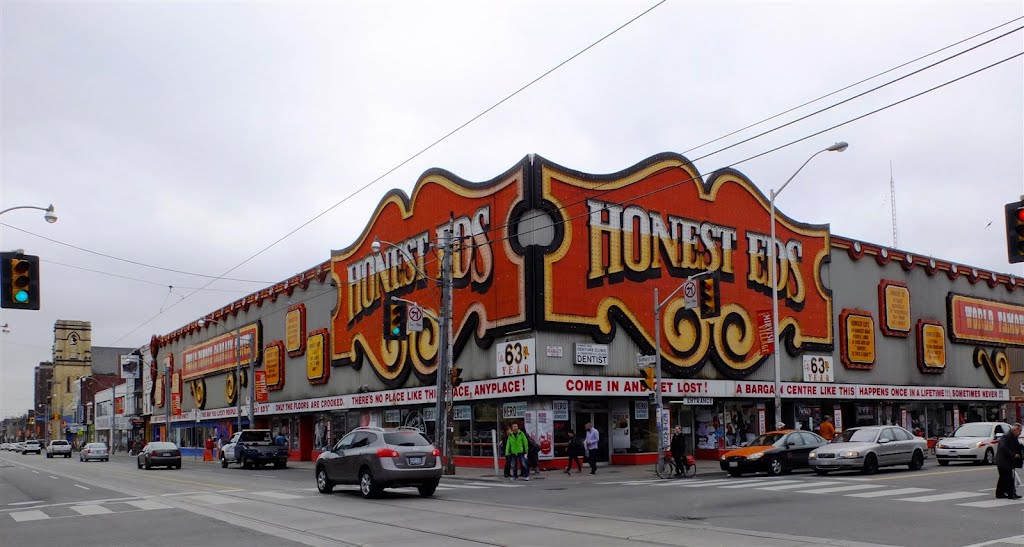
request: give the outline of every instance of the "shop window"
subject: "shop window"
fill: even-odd
[[[655,418],[655,414],[648,405],[646,401],[640,401],[639,415],[637,409],[637,401],[632,401],[630,405],[630,444],[629,453],[658,452],[658,436]],[[585,435],[581,439],[585,438]]]

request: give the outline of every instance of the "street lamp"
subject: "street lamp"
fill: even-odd
[[[235,330],[235,337],[234,342],[236,362],[236,402],[237,430],[242,431],[241,395],[240,391],[241,371],[241,354],[240,350],[241,334],[241,324]],[[248,416],[250,428],[254,427],[255,385],[255,363],[253,358],[254,352],[251,347],[253,342],[250,334],[248,342],[250,346],[250,369],[253,373],[249,382],[249,397]],[[212,319],[201,318],[196,322],[201,329],[208,323],[214,323],[224,329],[225,333],[229,333],[226,327],[219,321]],[[168,428],[169,426],[169,405],[168,408]]]
[[[775,199],[806,165],[818,155],[824,152],[844,152],[849,146],[846,142],[838,142],[811,155],[778,190],[770,190],[771,241],[769,246],[770,274],[770,281],[772,288],[772,302],[774,373],[774,390],[775,424],[782,422],[780,382],[781,369],[779,349],[778,302],[776,240]]]
[[[46,208],[34,206],[17,206],[8,208],[0,211],[0,215],[16,209],[32,209],[45,211],[44,218],[48,223],[53,223],[57,222],[58,218],[55,212],[54,206],[51,204]]]
[[[453,447],[454,430],[449,430],[453,421],[453,406],[447,396],[449,387],[453,356],[452,342],[452,261],[451,257],[452,243],[452,228],[449,222],[437,244],[443,252],[441,279],[432,278],[419,269],[414,258],[403,248],[391,242],[382,241],[375,237],[370,248],[375,255],[380,253],[382,243],[399,251],[413,266],[420,275],[427,279],[440,282],[442,287],[440,317],[440,337],[442,342],[436,369],[436,387],[437,395],[435,417],[435,444],[442,453],[446,463],[444,474],[455,474]]]
[[[699,277],[714,273],[709,271],[704,271],[687,277],[685,281],[669,294],[667,298],[663,301],[659,299],[659,291],[657,287],[654,288],[654,311],[656,390],[656,420],[658,435],[658,458],[660,459],[665,450],[664,442],[665,438],[662,421],[662,381],[660,331],[661,331],[660,318],[661,309],[682,289],[691,281]]]

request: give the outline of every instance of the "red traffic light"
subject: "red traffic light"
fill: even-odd
[[[1016,211],[1016,217],[1018,221],[1024,223],[1024,207],[1020,208]]]

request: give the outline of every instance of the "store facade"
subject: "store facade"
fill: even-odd
[[[662,153],[614,175],[586,175],[531,155],[491,181],[470,184],[441,169],[425,172],[410,197],[396,190],[386,195],[355,242],[331,253],[330,260],[229,305],[152,342],[149,359],[150,437],[161,436],[168,410],[174,438],[200,447],[205,438],[227,436],[238,427],[236,401],[247,415],[249,382],[256,383],[255,425],[287,436],[293,459],[309,460],[358,425],[414,426],[434,435],[439,323],[427,313],[422,330],[397,341],[385,339],[383,309],[391,295],[438,309],[440,263],[435,244],[449,226],[460,243],[453,257],[453,348],[464,383],[455,390],[453,405],[456,465],[492,466],[500,433],[515,421],[536,437],[550,466],[563,458],[568,432],[592,423],[601,435],[599,460],[621,464],[653,462],[658,444],[658,417],[637,365],[639,356],[660,353],[667,412],[661,423],[681,426],[699,456],[712,457],[774,426],[775,375],[772,360],[769,244],[777,248],[782,415],[787,426],[815,430],[827,414],[840,428],[879,423],[900,424],[933,439],[962,422],[1000,417],[1008,395],[1007,348],[1024,347],[1024,283],[1019,279],[831,235],[827,225],[809,225],[778,214],[777,239],[771,242],[767,199],[739,172],[724,169],[705,178],[682,156]],[[711,271],[717,276],[717,313],[706,315],[686,306],[682,295],[665,304],[658,326],[654,324],[654,290],[668,296],[690,275]]]

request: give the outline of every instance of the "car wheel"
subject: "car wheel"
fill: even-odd
[[[742,474],[738,471],[733,471],[731,470],[727,473],[732,477],[740,477],[741,475]]]
[[[430,497],[434,494],[439,483],[440,482],[436,480],[417,486],[419,494],[423,497]]]
[[[938,459],[938,464],[941,466],[948,466],[950,462],[948,461],[950,460]]]
[[[222,468],[226,468],[228,467],[228,463],[225,457],[222,456],[221,459],[221,466]]]
[[[240,458],[240,460],[239,464],[242,469],[248,469],[252,466],[251,465],[246,459],[244,455]]]
[[[183,464],[179,463],[174,466],[175,469],[180,470]]]
[[[138,461],[137,460],[137,465],[138,469],[142,469],[143,467],[142,463]]]
[[[877,457],[873,454],[868,454],[865,459],[865,461],[861,471],[864,474],[875,474],[878,470],[878,464]]]
[[[53,455],[51,453],[47,453],[46,456],[47,458],[52,459]]]
[[[328,479],[326,470],[323,466],[317,467],[316,476],[316,480],[318,491],[323,494],[327,494],[332,492],[334,485],[334,483]]]
[[[769,474],[773,476],[778,476],[782,474],[784,470],[783,464],[781,460],[777,458],[772,458],[769,463]]]
[[[378,496],[381,491],[381,487],[375,482],[369,469],[364,468],[360,471],[359,478],[359,484],[360,492],[364,498],[373,498]]]
[[[146,470],[150,470],[151,468],[151,464],[148,459],[145,462],[144,466]]]
[[[288,466],[286,462],[275,462],[274,464],[274,468],[277,469],[284,469]]]
[[[984,465],[994,465],[994,453],[991,449],[987,449],[985,453],[983,461]]]
[[[924,459],[923,454],[919,451],[915,450],[913,454],[910,462],[908,466],[910,470],[919,470],[923,467],[924,463]]]
[[[818,469],[814,469],[814,473],[820,476],[824,476],[828,475],[829,471],[827,470]]]

